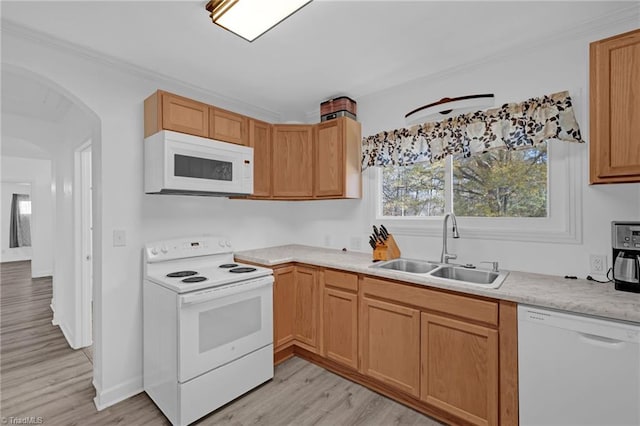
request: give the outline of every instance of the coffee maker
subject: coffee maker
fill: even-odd
[[[640,222],[623,222],[613,221],[612,226],[613,272],[613,277],[616,290],[635,292],[640,293]]]

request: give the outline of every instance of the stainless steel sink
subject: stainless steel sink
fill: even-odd
[[[438,265],[424,261],[404,259],[400,258],[401,259],[395,259],[374,265],[374,267],[383,269],[387,269],[404,272],[420,274],[425,274],[439,267]]]
[[[499,274],[496,272],[482,270],[461,268],[462,267],[442,267],[432,273],[431,276],[459,281],[463,281],[480,284],[491,284],[498,278]]]
[[[404,259],[400,258],[378,263],[371,265],[372,268],[389,270],[412,274],[417,274],[430,279],[434,282],[462,284],[476,287],[493,288],[499,288],[508,275],[508,271],[491,271],[479,269],[473,269],[447,264],[418,260]]]

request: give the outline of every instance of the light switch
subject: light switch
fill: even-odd
[[[119,247],[126,246],[126,234],[125,230],[114,230],[113,233],[113,246],[115,247]]]

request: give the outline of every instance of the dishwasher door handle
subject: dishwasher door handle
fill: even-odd
[[[581,332],[577,332],[582,340],[588,343],[600,346],[609,347],[613,347],[621,345],[627,342],[620,340],[606,337],[587,333]]]

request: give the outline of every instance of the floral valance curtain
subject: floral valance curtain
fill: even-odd
[[[506,149],[513,150],[527,148],[551,139],[582,143],[579,127],[575,117],[569,92],[565,91],[516,103],[509,103],[497,108],[460,115],[443,120],[380,133],[363,139],[363,169],[369,166],[406,165],[427,161],[432,162],[437,161],[449,155],[460,155],[468,157],[494,149]]]

